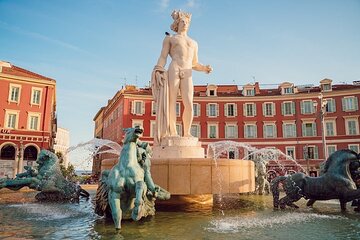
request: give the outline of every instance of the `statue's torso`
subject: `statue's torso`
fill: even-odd
[[[172,59],[172,64],[170,64],[174,67],[179,67],[183,69],[187,69],[192,68],[192,63],[194,56],[194,55],[196,48],[196,42],[187,36],[177,35],[173,35],[175,36],[170,37],[170,55]]]

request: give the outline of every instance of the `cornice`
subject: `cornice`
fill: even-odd
[[[34,83],[50,86],[56,86],[56,81],[54,80],[45,80],[32,78],[19,76],[13,75],[8,74],[0,73],[0,80],[7,80],[7,81],[23,83],[25,82]]]

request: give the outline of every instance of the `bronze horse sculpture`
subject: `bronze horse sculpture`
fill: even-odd
[[[166,200],[170,198],[170,193],[160,187],[153,182],[150,171],[150,159],[151,149],[149,144],[138,140],[143,130],[137,127],[124,129],[126,134],[124,138],[124,144],[120,154],[118,163],[110,170],[103,171],[100,184],[95,197],[95,211],[99,216],[112,217],[116,229],[121,229],[121,220],[131,218],[135,221],[139,220],[143,217],[150,216],[155,214],[155,199]]]
[[[301,172],[293,174],[289,176],[277,176],[271,183],[271,189],[273,196],[273,204],[275,209],[279,208],[284,209],[286,205],[295,208],[299,207],[293,203],[303,198],[310,199],[306,206],[312,206],[316,200],[322,200],[339,199],[342,211],[346,210],[346,203],[354,200],[360,198],[360,189],[357,189],[356,185],[351,175],[350,168],[350,164],[357,162],[359,162],[360,154],[348,149],[342,149],[344,150],[339,150],[332,154],[326,161],[324,169],[324,174],[319,177],[310,177]],[[279,200],[279,183],[282,182],[286,196]]]

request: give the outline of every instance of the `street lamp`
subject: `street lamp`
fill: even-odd
[[[325,116],[326,112],[327,100],[323,98],[323,94],[321,92],[318,97],[320,101],[320,110],[319,115],[320,113],[321,129],[322,140],[323,150],[323,155],[326,161],[327,157],[327,150],[325,134],[326,129],[325,122]],[[314,103],[315,109],[317,105],[317,103],[315,100]]]

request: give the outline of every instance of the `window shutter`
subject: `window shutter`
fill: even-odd
[[[131,106],[131,113],[134,114],[135,114],[135,104],[136,106],[135,101],[132,101],[130,102]]]
[[[200,111],[201,107],[201,106],[198,102],[197,107],[197,116],[200,116],[201,110]]]
[[[285,103],[281,103],[281,109],[282,115],[285,115]]]
[[[200,131],[201,125],[198,125],[197,128],[197,134],[198,138],[201,138],[201,132]],[[200,104],[199,105],[200,107]]]
[[[236,124],[234,128],[235,128],[234,132],[235,130],[235,134],[234,134],[236,139],[237,137],[238,139],[238,127]]]
[[[273,107],[272,112],[273,117],[275,114],[276,116],[276,104],[274,103],[272,103],[272,109]]]
[[[145,114],[145,104],[142,100],[141,103],[141,114]]]
[[[312,124],[313,136],[317,136],[316,125],[316,123],[314,123]]]
[[[258,115],[257,114],[256,111],[256,104],[254,102],[253,107],[254,105],[254,116]]]
[[[295,102],[291,102],[292,108],[291,110],[292,114],[295,114],[296,109],[295,106]]]
[[[354,97],[354,104],[355,110],[356,110],[360,109],[358,107],[358,98],[356,97]]]
[[[237,114],[237,104],[235,102],[234,107],[234,115],[236,118]]]
[[[275,138],[277,138],[277,130],[276,125],[273,125],[273,128],[274,132],[273,133]]]
[[[247,104],[243,104],[243,114],[244,116],[248,116],[247,111],[247,106],[246,108]]]
[[[319,159],[318,148],[316,145],[314,148],[314,159]]]
[[[219,116],[219,104],[216,104],[216,116]]]
[[[210,106],[210,104],[208,104],[210,103],[206,104],[206,116],[207,116],[211,115],[209,113],[210,108],[209,110]]]
[[[262,105],[263,116],[266,116],[266,105],[264,102]]]
[[[225,138],[228,138],[228,125],[225,125]]]
[[[282,129],[283,133],[283,137],[286,137],[287,135],[285,129],[285,125],[283,122]]]
[[[254,129],[253,127],[254,131],[254,138],[257,138],[257,125],[254,125]]]
[[[345,98],[342,98],[342,110],[344,111],[348,110],[346,108],[346,102]]]
[[[297,136],[296,129],[296,124],[295,124],[293,125],[292,126],[292,136],[296,137]]]
[[[263,138],[264,138],[268,137],[266,135],[266,125],[263,125]]]
[[[306,159],[308,158],[307,154],[308,156],[308,150],[305,146],[303,149],[304,149],[303,152],[303,158]]]
[[[306,127],[304,122],[302,125],[302,136],[306,136]]]
[[[224,112],[225,110],[224,114],[227,118],[228,114],[228,106],[227,102],[224,106]]]
[[[300,102],[301,112],[301,114],[304,114],[304,102]]]

